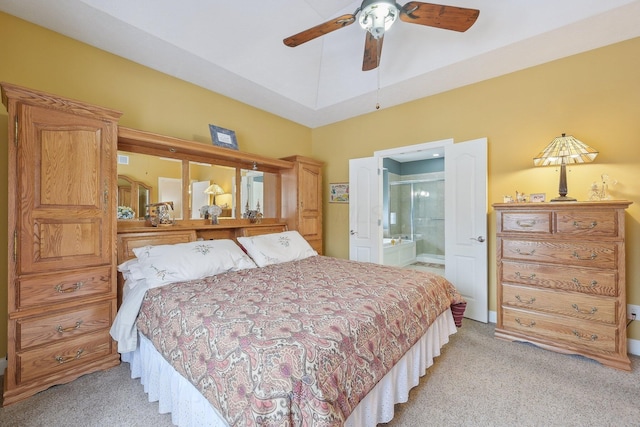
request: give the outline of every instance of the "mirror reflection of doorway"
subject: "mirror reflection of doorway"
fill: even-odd
[[[182,180],[174,178],[158,177],[158,202],[172,201],[174,208],[174,219],[182,219]]]

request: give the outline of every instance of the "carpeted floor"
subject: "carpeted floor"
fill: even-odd
[[[462,327],[451,339],[417,387],[412,390],[409,403],[396,405],[396,416],[387,427],[450,426],[616,426],[640,426],[640,358],[632,357],[633,371],[629,373],[602,366],[596,362],[581,357],[558,354],[527,344],[506,342],[493,338],[494,325],[465,320]],[[69,384],[53,387],[26,400],[0,409],[0,425],[10,427],[122,426],[159,427],[172,426],[170,415],[159,415],[157,403],[149,403],[140,381],[130,379],[128,363],[109,370],[85,376]]]

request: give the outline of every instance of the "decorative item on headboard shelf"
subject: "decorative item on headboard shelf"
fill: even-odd
[[[263,215],[260,210],[260,204],[258,201],[255,210],[250,210],[249,207],[249,203],[247,202],[245,206],[245,211],[243,215],[244,218],[249,219],[251,223],[253,223],[260,224],[262,220],[263,216]]]
[[[146,205],[148,212],[146,216],[147,221],[154,227],[163,226],[170,226],[174,224],[173,211],[173,201],[168,201],[164,202],[154,203]]]
[[[215,225],[219,224],[218,220],[218,216],[222,213],[222,208],[217,205],[205,205],[200,208],[200,212],[201,216],[203,216],[205,220],[211,219],[211,224]]]

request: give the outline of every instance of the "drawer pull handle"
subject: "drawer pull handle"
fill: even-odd
[[[573,334],[580,339],[584,340],[595,341],[597,340],[598,336],[595,334],[589,335],[591,336],[587,335],[580,334],[577,330],[572,330]]]
[[[597,221],[594,221],[590,223],[588,227],[580,227],[580,223],[579,221],[575,221],[574,220],[573,225],[576,229],[592,229],[596,227],[597,225]]]
[[[582,260],[594,260],[597,256],[598,255],[594,252],[591,253],[589,257],[581,257],[580,254],[579,255],[577,251],[574,251],[572,255],[575,259]]]
[[[85,284],[81,281],[80,281],[78,282],[77,282],[69,288],[63,289],[63,284],[59,284],[54,287],[55,291],[59,293],[68,293],[77,291]]]
[[[516,323],[517,323],[521,326],[529,328],[531,328],[536,325],[536,323],[535,321],[531,321],[528,325],[521,322],[520,318],[515,318]]]
[[[534,249],[529,252],[521,252],[520,248],[516,248],[515,251],[518,254],[527,256],[531,256],[535,254],[535,249]]]
[[[592,288],[597,286],[598,284],[599,283],[595,280],[592,280],[590,284],[588,285],[582,285],[578,279],[577,278],[573,278],[572,281],[576,286],[581,287],[588,287]]]
[[[532,227],[537,224],[537,221],[535,220],[517,220],[516,223],[519,227],[525,228],[529,228]]]
[[[581,310],[577,304],[572,304],[572,308],[577,312],[583,314],[588,314],[592,315],[594,314],[598,311],[597,307],[592,307],[591,310]]]
[[[534,304],[532,303],[536,301],[536,299],[537,298],[533,297],[526,301],[523,301],[519,294],[514,297],[520,302],[524,304]]]
[[[68,332],[79,329],[82,323],[83,323],[82,320],[80,320],[76,322],[75,326],[64,328],[60,325],[59,325],[55,328],[57,332],[61,333]]]
[[[63,364],[69,361],[76,360],[80,358],[84,351],[84,349],[80,348],[77,352],[75,356],[76,357],[68,357],[66,358],[62,356],[55,356],[55,360],[60,364]]]
[[[516,272],[515,275],[518,279],[528,280],[532,280],[536,278],[536,274],[534,273],[533,273],[529,276],[522,276],[520,272]]]

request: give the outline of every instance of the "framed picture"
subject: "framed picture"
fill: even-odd
[[[238,145],[236,137],[235,131],[223,128],[210,124],[209,127],[211,135],[213,145],[220,147],[229,149],[238,150]]]
[[[330,183],[330,188],[329,203],[349,203],[349,183]]]
[[[546,193],[534,193],[530,194],[530,202],[545,202],[546,198]]]

